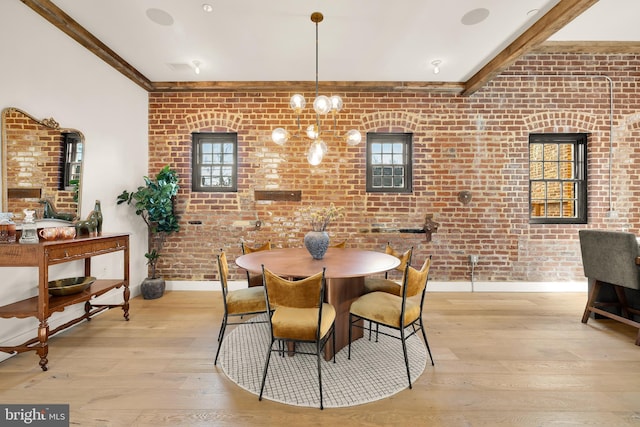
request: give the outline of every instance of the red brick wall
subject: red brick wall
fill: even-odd
[[[292,92],[211,92],[151,93],[149,113],[150,147],[150,171],[154,173],[167,163],[178,170],[182,182],[177,202],[183,230],[170,238],[159,267],[164,277],[174,280],[209,280],[218,278],[213,256],[222,247],[228,252],[233,279],[244,277],[232,263],[240,251],[241,238],[256,245],[270,239],[275,247],[301,246],[308,225],[300,211],[309,205],[325,206],[332,202],[345,208],[346,216],[328,228],[334,241],[348,239],[348,246],[382,250],[387,240],[400,250],[414,246],[414,265],[420,264],[428,254],[433,254],[432,281],[470,280],[468,254],[480,255],[475,277],[478,281],[555,281],[584,279],[579,251],[578,230],[585,227],[623,229],[638,233],[640,192],[638,173],[640,122],[637,81],[639,61],[636,56],[608,55],[542,55],[527,56],[472,96],[410,92],[340,92],[346,106],[336,120],[339,135],[354,127],[363,132],[411,132],[414,136],[414,177],[412,194],[368,194],[365,190],[365,143],[351,147],[340,141],[327,141],[330,151],[318,167],[308,165],[306,159],[307,142],[291,140],[284,147],[271,143],[270,134],[275,127],[295,128],[295,117],[287,106]],[[588,132],[589,225],[550,225],[528,224],[528,134],[532,132]],[[191,132],[232,131],[239,134],[239,180],[237,193],[191,193]],[[253,190],[302,190],[302,202],[255,201]],[[380,233],[373,230],[422,227],[426,213],[441,225],[429,243],[423,234]],[[604,216],[609,208],[609,160],[611,127],[613,131],[611,200],[620,216],[616,220]],[[467,206],[458,201],[459,191],[470,191],[473,199]],[[307,110],[300,119],[304,128],[313,122],[315,116]],[[609,76],[613,82],[613,94],[606,78],[593,76]],[[257,219],[263,224],[259,230],[252,226]],[[303,93],[310,100],[314,93]]]

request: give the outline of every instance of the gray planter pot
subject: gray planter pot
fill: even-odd
[[[154,279],[150,278],[143,279],[141,286],[141,291],[143,298],[147,300],[160,298],[164,294],[166,283],[163,278],[158,278]]]

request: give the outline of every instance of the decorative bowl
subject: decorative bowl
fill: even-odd
[[[62,296],[75,294],[81,292],[90,286],[96,279],[95,277],[89,276],[87,277],[78,277],[61,279],[48,282],[49,289],[49,293],[54,296]]]

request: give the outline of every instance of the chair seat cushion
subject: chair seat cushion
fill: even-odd
[[[400,328],[402,297],[385,292],[373,292],[364,295],[355,300],[351,305],[350,309],[350,313],[369,320],[396,328]],[[408,298],[406,304],[404,325],[408,325],[420,317],[420,304]]]
[[[273,337],[278,338],[302,341],[312,341],[316,340],[316,333],[318,322],[318,308],[297,308],[282,306],[278,306],[275,310],[272,317]],[[336,314],[334,307],[330,304],[324,303],[322,307],[322,322],[320,328],[320,338],[324,337],[329,331],[335,320]]]
[[[258,286],[254,287],[246,288],[230,291],[227,293],[227,308],[228,314],[250,313],[266,311],[266,303],[264,290],[264,286]]]
[[[400,296],[401,288],[400,284],[394,281],[387,279],[383,278],[371,277],[366,277],[364,283],[364,292],[365,294],[378,291]]]

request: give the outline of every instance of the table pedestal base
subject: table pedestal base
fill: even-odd
[[[326,279],[325,301],[333,305],[336,311],[335,329],[336,339],[336,353],[349,344],[349,312],[351,303],[363,294],[364,290],[364,277],[354,277],[350,278],[336,278]],[[331,360],[333,353],[333,345],[330,339],[325,346],[325,360]],[[352,339],[355,340],[363,336],[363,329],[354,327]]]

